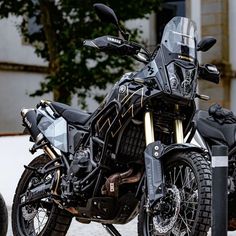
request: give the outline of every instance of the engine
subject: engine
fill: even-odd
[[[62,197],[65,202],[70,203],[76,201],[78,201],[78,196],[80,195],[81,191],[80,180],[84,178],[86,176],[91,172],[93,167],[90,158],[90,150],[87,148],[83,149],[81,149],[76,152],[71,162],[67,175],[62,176],[61,191],[62,189]]]

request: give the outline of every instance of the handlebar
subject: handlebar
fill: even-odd
[[[131,56],[135,59],[141,62],[146,63],[149,61],[150,56],[150,52],[137,43],[124,40],[117,37],[111,36],[103,36],[95,39],[89,40],[85,40],[84,42],[84,46],[92,47],[108,53],[130,56]]]

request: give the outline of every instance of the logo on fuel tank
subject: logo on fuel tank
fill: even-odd
[[[122,94],[126,92],[127,88],[127,86],[123,85],[122,84],[119,88],[119,93]]]

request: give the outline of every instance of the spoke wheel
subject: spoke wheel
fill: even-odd
[[[38,202],[34,204],[24,205],[26,206],[19,206],[19,214],[23,214],[20,218],[20,223],[25,234],[28,235],[39,235],[47,224],[50,215],[52,210],[53,203],[50,203],[50,205],[43,204],[46,199],[43,199]]]
[[[164,170],[167,193],[166,196],[159,200],[151,211],[147,211],[147,207],[148,202],[145,194],[142,199],[138,225],[138,231],[140,236],[170,235],[170,236],[207,235],[210,226],[211,192],[211,174],[210,167],[203,155],[193,152],[188,153],[182,153],[166,158],[164,165]]]
[[[53,201],[48,198],[43,198],[31,203],[26,204],[25,199],[25,193],[30,189],[48,181],[50,181],[51,176],[43,177],[28,169],[26,169],[23,173],[17,187],[13,202],[12,213],[12,222],[13,232],[14,236],[35,236],[39,235],[41,236],[45,235],[49,236],[51,235],[64,236],[69,228],[72,218],[71,214],[59,208]],[[40,156],[35,158],[30,164],[31,167],[36,168],[41,168],[51,160],[45,155]]]

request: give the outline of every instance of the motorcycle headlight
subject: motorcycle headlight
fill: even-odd
[[[174,90],[178,89],[179,85],[179,81],[177,77],[176,78],[175,74],[169,74],[170,85],[172,90]]]
[[[167,66],[167,70],[169,79],[169,83],[173,94],[185,96],[189,96],[194,89],[193,81],[195,77],[195,71],[196,73],[195,67],[191,68],[185,68],[181,66],[174,62],[172,62]]]

